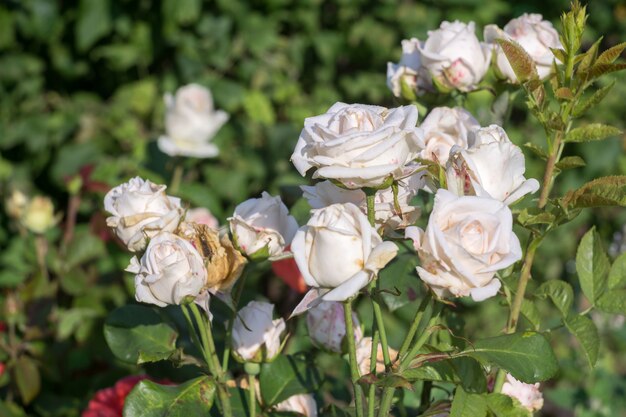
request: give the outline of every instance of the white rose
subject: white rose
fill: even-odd
[[[36,196],[29,201],[28,201],[21,214],[20,222],[30,231],[36,234],[42,234],[57,224],[61,217],[54,214],[54,207],[52,201],[49,197],[40,196]]]
[[[474,21],[467,24],[457,21],[451,22],[443,21],[438,30],[428,32],[428,37],[423,46],[419,47],[423,66],[427,68],[434,80],[441,86],[445,88],[467,91],[475,89],[488,70],[491,56],[490,45],[482,43],[476,38]]]
[[[410,205],[411,200],[425,184],[423,172],[418,172],[405,179],[398,181],[397,206],[394,201],[393,189],[389,188],[377,191],[375,195],[375,216],[377,229],[383,227],[386,232],[406,227],[415,222],[421,213],[418,207]],[[311,186],[301,186],[304,197],[313,209],[318,209],[339,203],[352,203],[358,206],[365,215],[367,211],[366,195],[361,189],[347,190],[335,185],[330,181],[324,181]]]
[[[458,146],[464,149],[468,147],[468,139],[471,132],[480,127],[479,122],[466,110],[460,107],[451,108],[447,107],[436,107],[431,110],[420,126],[424,132],[424,137],[425,147],[420,154],[420,158],[433,161],[445,166],[449,156],[450,151],[453,146]]]
[[[114,229],[115,233],[131,252],[139,251],[144,249],[148,240],[161,231],[172,232],[176,230],[183,214],[179,198],[171,197],[165,194],[166,186],[154,184],[150,181],[136,177],[112,189],[107,193],[104,199],[104,208],[112,215],[106,219],[108,226]]]
[[[317,289],[322,289],[322,299],[328,301],[343,301],[356,294],[361,288],[365,287],[390,260],[394,258],[398,250],[397,246],[391,242],[383,242],[374,227],[370,226],[367,218],[356,205],[348,203],[346,204],[335,204],[322,209],[312,210],[312,215],[307,224],[299,229],[294,238],[291,248],[298,267],[308,285]]]
[[[279,403],[274,407],[276,411],[297,413],[305,416],[306,417],[317,417],[318,414],[315,400],[312,394],[299,394],[290,397],[286,400]]]
[[[287,208],[279,196],[272,196],[263,191],[261,198],[247,200],[236,207],[233,216],[229,218],[230,229],[235,239],[236,245],[250,257],[267,247],[269,259],[273,259],[283,254],[286,246],[290,245],[295,234],[298,229],[298,225],[294,217],[290,215]]]
[[[502,387],[502,393],[510,397],[518,400],[522,406],[532,412],[540,410],[543,406],[543,395],[539,389],[540,385],[539,383],[529,384],[524,383],[516,379],[508,373],[506,376],[506,380]]]
[[[274,305],[266,302],[251,301],[250,303],[239,311],[233,326],[232,339],[233,347],[237,356],[244,361],[257,362],[268,361],[275,357],[279,352],[281,347],[281,335],[284,331],[286,327],[284,320],[280,319],[273,320],[273,315]]]
[[[372,341],[372,337],[364,337],[356,344],[356,357],[360,375],[365,375],[370,373],[371,359]],[[380,342],[377,347],[376,367],[374,372],[379,373],[385,371],[384,355]],[[389,353],[391,358],[394,358],[398,352],[389,346]]]
[[[208,226],[213,229],[219,229],[219,222],[215,216],[206,208],[201,207],[187,210],[185,217],[185,221],[198,224],[203,224]]]
[[[457,297],[470,295],[475,301],[481,301],[495,295],[501,286],[500,282],[495,276],[496,271],[506,268],[521,259],[522,254],[519,241],[512,229],[512,213],[506,205],[499,201],[489,198],[470,196],[459,197],[446,190],[440,189],[436,193],[434,206],[425,232],[415,227],[406,228],[406,237],[412,239],[421,261],[421,266],[417,267],[418,275],[439,297],[452,296]]]
[[[402,82],[415,93],[419,95],[433,91],[432,81],[428,72],[422,65],[419,49],[424,44],[415,38],[401,41],[402,49],[402,56],[399,62],[396,64],[388,62],[387,67],[387,85],[396,97],[402,97]]]
[[[300,174],[304,176],[309,169],[316,168],[313,178],[335,179],[348,188],[379,187],[392,178],[397,179],[406,177],[415,171],[419,166],[411,163],[423,146],[421,131],[416,125],[418,114],[416,106],[404,106],[392,109],[371,105],[336,103],[325,114],[305,119],[304,126],[291,159]]]
[[[162,307],[173,304],[179,305],[187,297],[197,297],[202,291],[206,283],[207,274],[202,257],[190,242],[171,233],[161,232],[150,240],[145,252],[139,261],[135,255],[125,270],[135,274],[136,301],[153,304]]]
[[[158,146],[161,151],[171,156],[179,155],[200,158],[216,157],[220,151],[215,144],[210,142],[217,132],[228,119],[229,115],[221,110],[215,110],[210,90],[197,84],[190,84],[178,89],[175,96],[168,93],[164,97],[166,108],[165,120],[166,136],[161,136],[158,141]]]
[[[309,334],[314,344],[321,347],[334,352],[341,353],[343,340],[346,335],[346,331],[344,315],[344,309],[342,303],[333,301],[325,301],[307,311],[307,326]],[[356,314],[353,311],[354,334],[355,342],[357,342],[362,338],[362,334]]]
[[[525,14],[510,21],[502,30],[495,25],[487,25],[484,30],[485,41],[494,44],[495,64],[499,75],[513,83],[517,82],[517,78],[501,47],[494,42],[498,39],[514,40],[528,53],[535,63],[539,77],[543,79],[549,75],[552,69],[552,64],[555,58],[550,48],[562,48],[558,34],[551,22],[544,20],[540,14]]]
[[[474,195],[482,197],[489,197],[503,202],[508,205],[513,203],[527,194],[539,190],[539,182],[535,179],[528,179],[524,178],[525,168],[525,159],[521,149],[512,143],[508,139],[504,141],[487,143],[465,150],[453,148],[446,172],[448,189],[458,195]]]
[[[468,134],[468,143],[469,147],[477,147],[484,144],[504,142],[511,142],[503,128],[501,126],[494,124],[484,127],[478,127],[477,129],[471,130]]]

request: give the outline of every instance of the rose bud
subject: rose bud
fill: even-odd
[[[387,67],[387,85],[392,92],[397,97],[401,97],[407,100],[414,101],[416,97],[428,92],[435,92],[430,75],[426,69],[422,66],[419,49],[424,43],[415,38],[402,40],[402,56],[399,62],[396,64],[388,62]]]
[[[346,335],[346,331],[344,315],[344,309],[342,303],[331,301],[325,301],[307,311],[307,324],[309,335],[315,345],[334,352],[341,353],[344,339]],[[359,326],[357,315],[353,312],[354,333],[355,342],[358,342],[362,337],[362,332]]]
[[[273,316],[274,304],[263,302],[252,301],[238,312],[237,317],[234,323],[232,332],[233,354],[236,359],[243,362],[253,362],[257,363],[270,361],[282,350],[281,335],[285,330],[286,326],[283,318],[273,320]]]
[[[30,231],[37,234],[42,234],[57,224],[59,220],[59,216],[55,216],[53,204],[49,197],[37,196],[28,202],[22,214],[20,221]]]

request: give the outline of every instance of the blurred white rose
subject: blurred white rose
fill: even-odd
[[[315,345],[338,353],[342,353],[342,343],[346,335],[346,331],[344,315],[344,309],[342,303],[333,301],[325,301],[307,311],[307,326],[309,335]],[[356,314],[353,311],[354,334],[355,342],[357,342],[362,338],[362,334]]]
[[[42,234],[57,224],[60,219],[60,216],[55,216],[54,211],[54,207],[51,199],[43,196],[36,196],[29,201],[28,201],[21,214],[20,222],[30,231],[37,234]]]
[[[510,205],[528,193],[533,193],[539,189],[539,182],[535,179],[528,179],[524,178],[525,168],[525,159],[521,149],[509,141],[505,134],[506,140],[489,142],[465,150],[458,148],[453,148],[446,172],[448,190],[452,191],[457,195],[474,195],[482,197],[490,197]]]
[[[144,249],[148,240],[161,231],[172,232],[176,230],[183,214],[179,198],[172,197],[165,194],[166,186],[154,184],[150,181],[136,177],[112,189],[107,193],[104,199],[104,208],[112,215],[106,219],[107,225],[113,229],[115,233],[131,252],[139,251]]]
[[[236,207],[233,216],[228,219],[231,231],[238,247],[249,256],[259,255],[267,247],[267,256],[273,259],[283,254],[286,246],[290,245],[295,234],[298,229],[298,225],[294,217],[290,215],[288,210],[279,196],[272,196],[263,191],[261,198],[251,199],[245,201]]]
[[[474,21],[467,24],[457,21],[451,22],[443,21],[438,30],[428,32],[428,38],[419,48],[422,64],[429,72],[438,85],[446,89],[457,89],[463,91],[470,91],[475,89],[484,76],[489,67],[491,56],[491,46],[480,42],[476,36]]]
[[[200,158],[216,157],[219,153],[219,149],[211,141],[217,132],[228,119],[229,115],[221,110],[215,110],[210,90],[197,84],[190,84],[178,89],[174,97],[169,93],[164,96],[166,106],[165,121],[166,135],[159,138],[158,146],[161,151],[170,156],[186,156]]]
[[[281,335],[284,331],[286,327],[284,320],[280,319],[273,320],[273,315],[274,305],[266,302],[251,301],[248,305],[242,308],[238,313],[233,326],[232,339],[235,356],[239,359],[248,362],[260,362],[269,361],[275,357],[279,352],[281,347]]]
[[[402,40],[402,56],[399,62],[396,64],[388,62],[387,67],[387,85],[396,97],[403,97],[402,84],[404,84],[406,89],[408,87],[413,95],[421,95],[425,93],[434,91],[430,75],[426,69],[422,66],[419,48],[424,43],[415,38]],[[405,95],[406,99],[412,98]]]
[[[421,130],[416,127],[418,114],[416,106],[404,106],[392,109],[371,105],[336,103],[325,114],[305,119],[304,126],[290,160],[303,177],[310,168],[317,168],[312,178],[323,178],[337,180],[350,189],[366,187],[380,187],[391,179],[400,179],[412,174],[419,166],[412,163],[423,146]]]
[[[360,375],[370,374],[372,344],[372,337],[364,337],[356,344],[356,357]],[[379,342],[377,349],[376,365],[375,372],[378,373],[385,371],[384,357],[381,344]],[[390,358],[395,358],[398,352],[389,346],[389,352]]]
[[[6,200],[5,203],[5,210],[8,215],[14,219],[19,219],[22,215],[29,201],[28,197],[25,194],[18,190],[14,190]]]
[[[494,44],[495,64],[498,75],[514,83],[517,82],[517,78],[501,47],[494,42],[498,39],[514,40],[528,53],[535,63],[539,77],[543,79],[549,75],[552,69],[552,64],[555,57],[550,48],[562,48],[558,34],[551,22],[544,20],[540,14],[525,14],[508,22],[502,30],[496,25],[487,25],[484,30],[484,41]]]
[[[135,296],[137,301],[156,305],[162,307],[173,304],[179,305],[187,297],[198,297],[205,286],[207,274],[202,257],[191,243],[176,235],[166,232],[161,232],[150,240],[145,252],[139,261],[135,255],[125,270],[135,274]]]
[[[215,216],[207,209],[203,207],[186,210],[185,221],[198,224],[203,224],[213,229],[219,229],[219,222]]]
[[[386,264],[394,258],[398,250],[397,246],[390,241],[383,242],[374,227],[370,226],[367,218],[356,205],[348,203],[346,204],[336,204],[317,210],[312,210],[312,215],[307,224],[299,229],[295,236],[291,247],[294,258],[308,286],[323,290],[322,299],[328,301],[343,301],[354,295],[369,283]]]
[[[512,213],[506,205],[499,201],[489,198],[470,196],[459,197],[446,190],[440,189],[436,193],[434,206],[425,232],[415,226],[406,229],[406,237],[412,239],[422,264],[416,268],[420,277],[440,297],[452,296],[457,297],[470,295],[476,301],[481,301],[495,295],[501,286],[500,282],[495,276],[496,271],[506,268],[521,259],[522,254],[519,241],[512,229]]]
[[[425,184],[423,172],[419,172],[399,181],[396,201],[394,201],[393,189],[389,188],[377,191],[375,195],[375,221],[377,229],[383,228],[387,232],[406,227],[414,223],[421,213],[418,207],[410,205],[412,199]],[[361,190],[347,190],[335,185],[330,181],[324,181],[311,186],[301,186],[304,197],[313,209],[317,209],[340,203],[352,203],[358,206],[365,215],[367,211],[366,194]]]
[[[286,412],[291,412],[300,414],[306,417],[317,417],[318,414],[315,400],[312,394],[299,394],[290,397],[286,400],[279,403],[275,406],[275,411]]]
[[[425,149],[420,152],[420,158],[436,162],[444,166],[448,159],[450,151],[453,146],[458,146],[464,149],[468,147],[468,140],[470,132],[480,127],[479,122],[466,110],[460,107],[451,108],[447,107],[436,107],[431,110],[420,126],[424,132]]]
[[[540,383],[530,384],[523,383],[507,373],[505,382],[502,387],[502,393],[510,397],[518,400],[522,406],[532,412],[540,410],[543,406],[544,401],[542,393],[539,389]]]

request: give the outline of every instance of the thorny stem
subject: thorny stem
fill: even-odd
[[[354,337],[354,331],[352,315],[352,299],[349,299],[343,302],[344,310],[344,318],[346,326],[346,331],[349,354],[349,361],[351,377],[354,390],[356,414],[359,417],[363,417],[363,390],[359,382],[360,377],[356,357],[356,349]]]

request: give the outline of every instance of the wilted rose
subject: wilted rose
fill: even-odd
[[[164,97],[166,108],[165,120],[166,136],[161,136],[158,141],[159,150],[171,156],[179,155],[200,158],[207,158],[217,156],[220,150],[210,141],[216,133],[229,118],[228,114],[221,110],[215,110],[210,90],[197,84],[190,84],[178,89],[175,96],[168,93]]]
[[[502,284],[495,276],[496,271],[506,268],[521,258],[522,254],[519,241],[512,229],[512,213],[504,203],[490,198],[467,196],[459,197],[446,190],[440,189],[436,193],[434,206],[425,232],[415,227],[406,228],[406,237],[412,239],[422,264],[416,268],[420,277],[440,297],[452,296],[457,297],[470,295],[475,301],[481,301],[495,295]]]
[[[458,21],[450,22],[444,21],[437,30],[428,32],[428,38],[420,48],[422,65],[428,70],[438,86],[444,89],[457,89],[463,91],[470,91],[476,88],[488,70],[491,56],[490,45],[482,43],[476,38],[474,21],[467,24]]]
[[[112,189],[107,193],[104,199],[104,208],[112,215],[107,220],[107,225],[113,229],[115,233],[131,252],[139,251],[144,249],[148,240],[161,231],[174,232],[177,228],[183,214],[183,210],[180,203],[180,199],[166,195],[165,192],[166,186],[154,184],[150,181],[136,177]]]
[[[336,180],[348,188],[379,187],[393,179],[403,178],[413,173],[419,166],[412,163],[423,146],[421,130],[416,125],[418,114],[416,106],[404,106],[392,109],[371,105],[336,103],[325,114],[305,119],[304,128],[301,133],[291,159],[302,176],[311,168],[316,168],[313,178],[323,178]]]
[[[513,40],[519,44],[529,55],[535,63],[539,77],[543,80],[550,74],[555,57],[550,48],[562,48],[558,34],[551,22],[544,20],[540,14],[525,14],[508,22],[502,30],[496,25],[487,25],[484,30],[484,41],[494,44],[495,64],[499,76],[513,82],[517,82],[517,78],[506,56],[499,45],[494,43],[498,39]]]
[[[249,256],[253,257],[261,257],[273,259],[283,254],[286,246],[290,245],[293,238],[298,228],[295,218],[291,215],[279,196],[272,196],[263,191],[261,198],[251,199],[245,201],[236,207],[233,216],[229,218],[230,230],[234,237],[237,246]]]
[[[270,303],[264,302],[252,301],[238,312],[237,317],[233,326],[232,339],[235,357],[246,362],[259,362],[270,361],[279,353],[281,346],[281,335],[284,331],[286,327],[284,320],[280,319],[273,320],[273,313],[274,305]]]
[[[152,238],[140,260],[135,255],[126,270],[135,274],[135,296],[138,301],[157,305],[162,307],[173,304],[179,305],[188,297],[196,298],[206,286],[207,272],[202,258],[196,249],[188,241],[171,233],[163,232]]]

